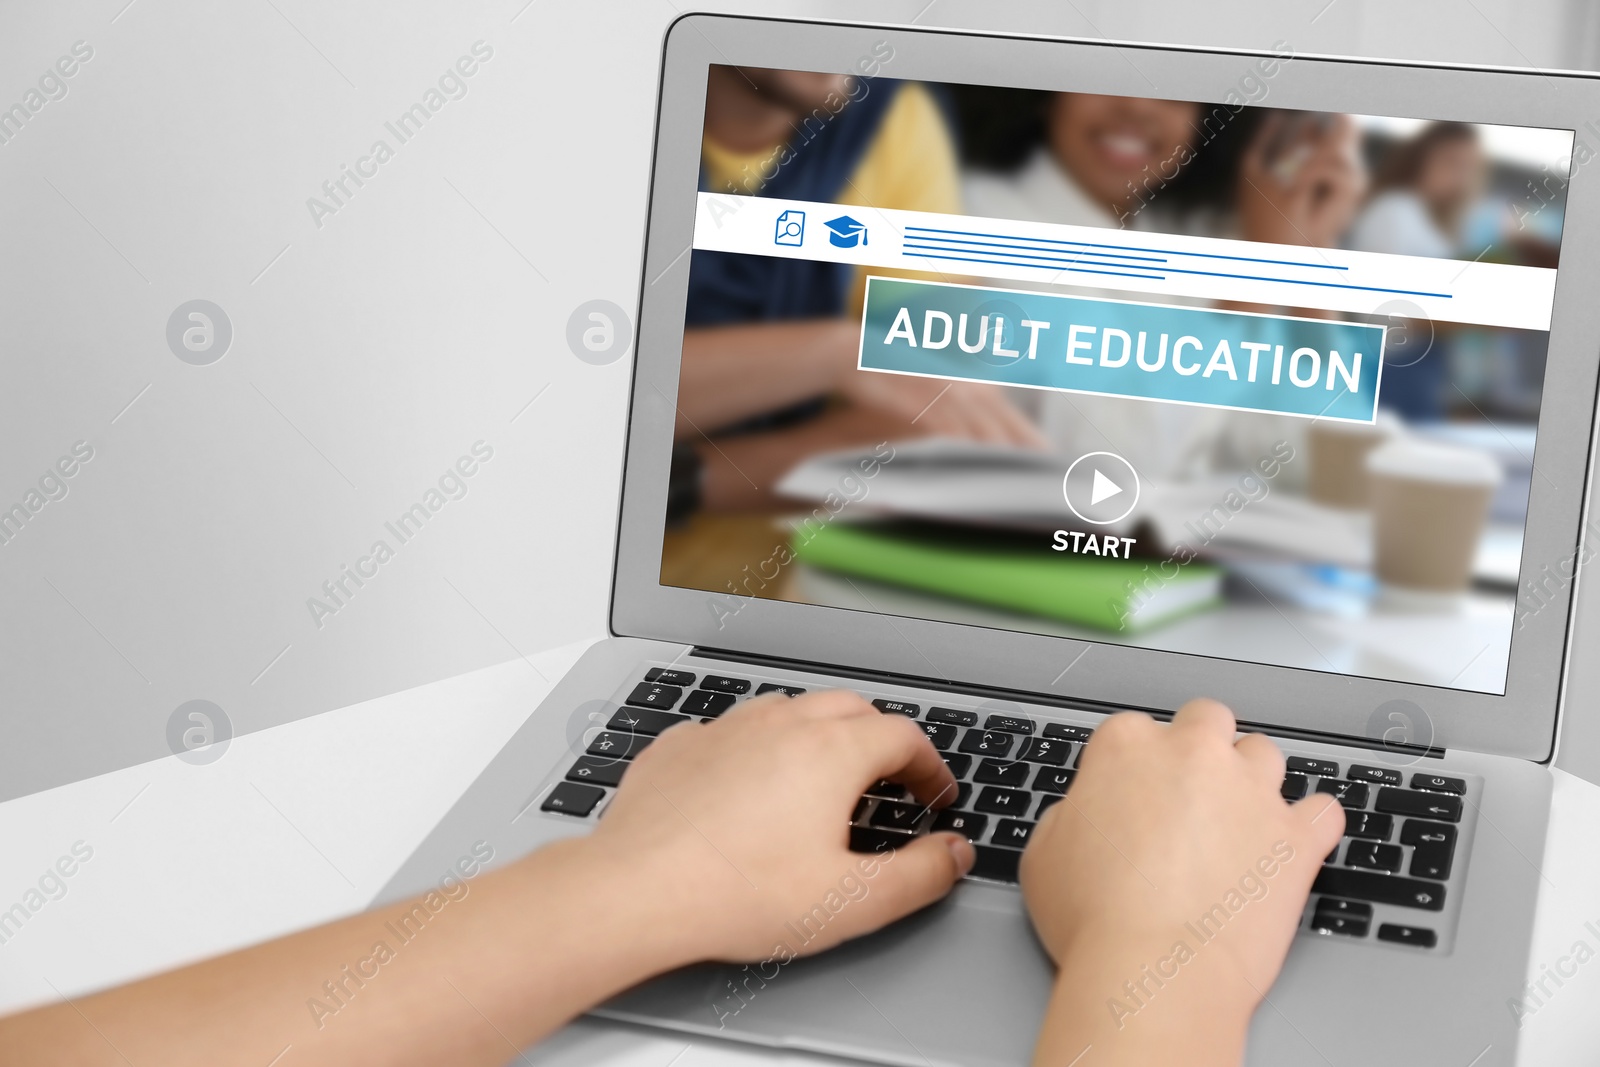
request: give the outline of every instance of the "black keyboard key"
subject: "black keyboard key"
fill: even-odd
[[[1019,817],[1025,815],[1031,804],[1031,794],[1022,791],[996,786],[986,786],[978,796],[974,806],[977,811],[986,813]]]
[[[1057,794],[1065,794],[1075,775],[1074,769],[1056,768],[1046,766],[1040,768],[1033,782],[1032,787],[1037,790]]]
[[[1024,740],[1021,750],[1018,754],[1018,758],[1026,761],[1054,766],[1065,766],[1069,759],[1073,747],[1071,742],[1049,738],[1031,737]]]
[[[607,724],[607,729],[625,731],[638,734],[658,735],[667,729],[680,723],[690,721],[689,716],[639,707],[623,707],[616,711]]]
[[[1392,769],[1361,765],[1350,765],[1347,777],[1352,780],[1366,781],[1386,785],[1399,785],[1403,779],[1400,772]]]
[[[1327,913],[1319,911],[1314,914],[1311,923],[1311,929],[1318,932],[1356,937],[1365,937],[1369,931],[1370,921],[1336,913]]]
[[[1399,846],[1366,840],[1353,840],[1346,850],[1345,865],[1349,867],[1398,873],[1402,862],[1402,852]]]
[[[732,694],[712,692],[705,690],[694,690],[679,710],[686,714],[713,718],[719,716],[735,703],[736,697]]]
[[[626,699],[626,704],[650,708],[665,709],[673,707],[682,696],[683,691],[680,687],[648,682],[642,682],[635,686]]]
[[[1339,766],[1336,762],[1300,756],[1291,756],[1286,759],[1286,770],[1321,777],[1337,777],[1339,773]]]
[[[1386,787],[1380,789],[1374,806],[1376,810],[1411,817],[1450,822],[1459,822],[1462,810],[1462,801],[1459,797],[1398,788]]]
[[[1018,880],[1018,869],[1022,853],[1018,850],[984,845],[975,845],[976,861],[968,876],[1015,884]]]
[[[968,782],[957,782],[955,799],[946,807],[951,808],[964,809],[968,807],[971,798],[973,786]]]
[[[659,667],[652,667],[645,673],[645,681],[681,687],[688,687],[693,685],[696,679],[696,674],[685,671]]]
[[[1316,893],[1440,912],[1444,906],[1446,887],[1441,884],[1346,867],[1324,866],[1319,871],[1311,890]]]
[[[1304,774],[1290,773],[1285,776],[1280,788],[1280,795],[1287,801],[1294,801],[1304,798],[1307,794],[1309,787],[1308,779]]]
[[[586,750],[587,754],[604,757],[614,760],[622,760],[631,759],[644,749],[655,738],[649,735],[609,732],[600,732],[589,744]]]
[[[913,703],[898,700],[884,699],[879,698],[870,702],[881,712],[902,715],[914,718],[920,713],[920,705]]]
[[[1015,740],[1014,735],[1002,732],[993,732],[974,729],[969,729],[961,741],[960,752],[984,756],[1001,757],[1008,755]]]
[[[1054,794],[1047,794],[1041,797],[1040,802],[1035,812],[1035,819],[1041,819],[1050,808],[1064,799],[1063,796]]]
[[[554,812],[585,818],[605,795],[604,790],[596,786],[571,782],[561,782],[554,787],[549,795],[541,805],[541,811]]]
[[[955,778],[961,779],[966,777],[971,767],[973,757],[965,754],[944,752],[943,758]]]
[[[1393,826],[1393,816],[1367,811],[1353,811],[1347,813],[1344,836],[1384,841],[1389,839]]]
[[[743,694],[749,692],[751,683],[746,680],[723,676],[707,675],[701,683],[701,688],[718,692],[737,694]]]
[[[984,726],[985,730],[994,731],[1001,731],[1024,734],[1031,734],[1035,732],[1036,724],[1032,720],[1017,716],[993,714],[987,717]]]
[[[568,781],[584,783],[601,786],[617,786],[630,763],[623,761],[587,756],[579,758],[565,776]]]
[[[1071,741],[1086,744],[1092,735],[1092,729],[1085,727],[1060,723],[1046,723],[1043,732],[1043,736],[1054,739]]]
[[[1319,898],[1315,909],[1317,913],[1339,914],[1366,920],[1371,920],[1373,913],[1373,907],[1369,904],[1329,897]]]
[[[1434,948],[1437,942],[1436,932],[1430,929],[1403,925],[1386,923],[1380,925],[1377,934],[1379,940],[1425,948]]]
[[[882,852],[900,847],[915,840],[914,834],[870,826],[851,826],[849,838],[849,850],[861,853]]]
[[[974,842],[981,838],[988,825],[988,817],[984,815],[946,809],[937,813],[931,827],[931,831],[948,831],[962,834]]]
[[[930,709],[924,718],[928,721],[966,727],[975,726],[979,716],[974,712],[970,711],[935,707]]]
[[[857,801],[850,818],[851,823],[859,822],[865,813],[870,803],[870,798],[864,796]]]
[[[915,802],[880,801],[869,821],[872,826],[907,831],[914,831],[926,812],[926,808]]]
[[[1417,773],[1412,776],[1410,787],[1415,790],[1427,790],[1462,795],[1466,790],[1466,782],[1459,778]]]
[[[1346,809],[1360,809],[1366,806],[1369,795],[1369,786],[1363,783],[1324,778],[1318,781],[1317,792],[1334,795]]]
[[[761,683],[754,692],[757,696],[774,692],[793,697],[802,695],[806,692],[805,688],[782,683],[769,683]]]
[[[896,801],[904,799],[907,795],[907,791],[903,785],[881,778],[866,790],[866,796],[886,799]]]
[[[936,749],[942,750],[948,750],[955,741],[957,734],[957,730],[955,726],[929,722],[919,724]]]
[[[1026,763],[987,758],[980,761],[972,780],[977,784],[1000,785],[1016,788],[1025,787],[1032,767]]]
[[[1457,834],[1456,828],[1452,825],[1421,820],[1407,820],[1403,825],[1400,838],[1401,843],[1415,846],[1409,871],[1412,876],[1444,880],[1448,878],[1451,871]]]
[[[1008,819],[1003,819],[998,823],[992,842],[997,845],[1016,848],[1025,848],[1035,824],[1030,822]]]

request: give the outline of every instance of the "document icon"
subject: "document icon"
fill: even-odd
[[[867,231],[864,224],[847,215],[843,215],[824,223],[829,230],[830,243],[839,247],[850,248],[867,245]]]
[[[778,217],[776,221],[774,243],[778,245],[799,246],[803,244],[805,217],[804,212],[796,210],[785,210]]]

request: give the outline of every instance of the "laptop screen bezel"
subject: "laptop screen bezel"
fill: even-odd
[[[1246,722],[1353,738],[1381,738],[1399,722],[1409,742],[1545,761],[1555,741],[1573,584],[1556,589],[1514,629],[1505,694],[1499,695],[838,608],[745,597],[722,593],[661,585],[660,570],[708,66],[716,64],[847,72],[886,41],[893,52],[883,77],[1217,102],[1237,96],[1240,77],[1264,54],[698,14],[675,20],[664,43],[611,612],[612,633],[761,656],[1125,707],[1170,711],[1197,694],[1221,698]],[[1581,257],[1573,251],[1600,234],[1600,177],[1577,165],[1570,180],[1521,572],[1523,579],[1576,558],[1586,502],[1596,395],[1596,351],[1600,322],[1600,257]],[[1581,130],[1592,120],[1600,131],[1600,82],[1590,76],[1297,56],[1277,69],[1263,104],[1278,107]],[[1407,706],[1399,721],[1383,712]]]

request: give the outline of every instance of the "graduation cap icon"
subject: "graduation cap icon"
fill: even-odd
[[[863,223],[847,215],[842,215],[824,223],[828,230],[830,243],[839,247],[850,248],[867,245],[867,230]]]

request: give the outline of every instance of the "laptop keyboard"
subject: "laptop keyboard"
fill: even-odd
[[[1334,796],[1346,810],[1346,834],[1319,871],[1301,923],[1302,932],[1334,938],[1448,951],[1458,909],[1465,847],[1481,779],[1412,767],[1401,768],[1289,753],[1281,793],[1291,802],[1317,791]],[[913,718],[941,753],[958,784],[953,803],[936,812],[920,804],[900,785],[882,780],[869,788],[855,806],[850,825],[850,847],[863,853],[900,846],[919,834],[937,831],[961,832],[973,842],[977,857],[970,879],[1015,885],[1020,857],[1040,817],[1069,793],[1083,746],[1092,736],[1094,717],[1085,712],[1081,723],[1051,720],[1060,708],[1035,716],[960,708],[961,698],[943,696],[930,700],[891,697],[869,698],[879,712]],[[634,757],[667,728],[692,719],[710,722],[744,698],[774,692],[798,697],[807,685],[654,665],[627,691],[614,714],[543,800],[539,810],[564,817],[597,818]],[[818,689],[839,684],[820,680]]]

